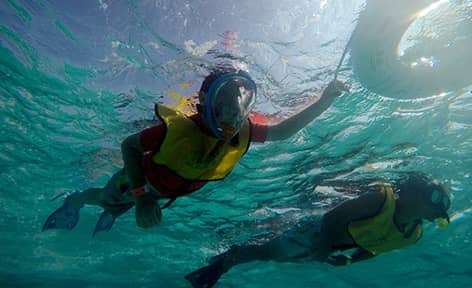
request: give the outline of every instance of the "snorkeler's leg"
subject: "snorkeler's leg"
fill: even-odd
[[[127,206],[117,204],[116,206],[107,201],[107,189],[108,185],[103,188],[90,188],[83,191],[79,193],[75,193],[70,195],[66,198],[65,203],[69,203],[69,206],[74,207],[78,210],[86,204],[91,205],[95,205],[100,206],[104,208],[104,210],[100,216],[94,229],[93,236],[97,233],[103,231],[109,231],[112,227],[117,217],[125,212],[134,205],[130,204],[126,205]],[[112,178],[109,182],[114,178]]]
[[[307,231],[300,229],[292,229],[265,243],[257,244],[250,244],[239,246],[233,246],[224,254],[225,262],[225,267],[229,270],[232,266],[252,261],[266,261],[289,262],[295,262],[310,256],[313,251],[314,239],[315,233],[312,231]],[[216,256],[210,261],[212,262],[223,256]]]
[[[86,204],[95,205],[100,205],[100,200],[104,191],[102,188],[91,188],[80,192],[76,192],[69,195],[65,198],[63,205],[52,213],[48,218],[43,226],[43,231],[51,229],[63,229],[70,230],[74,228],[77,224],[79,220],[79,212],[82,207]]]
[[[65,201],[69,203],[72,207],[76,208],[80,208],[84,206],[85,204],[90,205],[100,205],[100,200],[104,198],[103,197],[104,189],[102,188],[90,188],[81,192],[77,192],[72,194],[67,197]]]
[[[252,257],[258,257],[256,260],[286,262],[293,262],[298,261],[307,257],[311,257],[313,253],[316,253],[322,216],[318,215],[319,216],[310,216],[298,221],[292,228],[273,239],[260,245],[246,245],[240,247],[245,247],[239,253],[242,261],[245,260],[244,254],[253,255]]]
[[[186,279],[192,283],[193,287],[204,288],[212,287],[218,280],[221,276],[234,266],[253,261],[296,261],[310,256],[314,249],[316,234],[319,230],[318,223],[312,223],[307,221],[298,225],[276,238],[261,244],[249,244],[238,246],[233,246],[227,251],[212,258],[209,265],[199,269],[185,276]]]
[[[212,258],[209,265],[192,272],[186,275],[185,278],[191,283],[194,288],[208,288],[213,286],[223,274],[230,270],[234,266],[245,263],[258,260],[261,261],[268,261],[272,260],[277,261],[287,261],[298,258],[291,258],[300,254],[296,253],[288,253],[289,249],[283,245],[286,242],[279,237],[267,243],[258,245],[251,245],[233,246],[227,251]]]
[[[119,190],[119,181],[125,173],[121,170],[114,175],[113,175],[107,184],[104,188],[90,188],[80,192],[76,192],[69,195],[65,198],[63,205],[50,215],[43,226],[43,230],[56,229],[62,229],[71,230],[76,226],[79,220],[79,211],[85,204],[92,205],[99,205],[111,213],[113,221],[117,217],[125,212],[134,205],[131,201],[123,199]],[[108,221],[108,223],[99,225],[105,228],[101,230],[108,230],[111,228],[112,222]],[[102,217],[99,219],[110,219],[110,217]],[[112,187],[118,187],[113,190]],[[118,197],[117,201],[113,200]],[[118,205],[114,205],[116,201]]]
[[[80,208],[87,204],[88,205],[93,205],[102,206],[107,205],[104,203],[109,203],[113,202],[120,201],[121,195],[120,186],[127,183],[124,183],[127,177],[125,172],[122,168],[112,176],[108,181],[106,185],[102,188],[91,188],[78,192],[72,194],[68,196],[65,200],[68,204],[74,208]]]
[[[212,258],[210,264],[206,266],[196,270],[186,275],[185,278],[191,283],[194,288],[209,288],[214,286],[222,275],[228,271],[229,269],[237,264],[233,259],[234,248],[227,251]]]
[[[89,201],[97,201],[96,205],[100,206],[104,209],[97,222],[93,234],[94,237],[98,232],[109,231],[112,227],[116,218],[127,212],[131,208],[134,206],[134,200],[129,197],[129,181],[128,176],[125,170],[123,169],[114,174],[103,189],[98,192],[98,197],[90,196]],[[91,195],[94,191],[90,191]]]

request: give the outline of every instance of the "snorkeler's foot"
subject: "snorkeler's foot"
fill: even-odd
[[[209,288],[214,286],[217,282],[220,277],[225,273],[224,264],[223,258],[220,258],[220,261],[215,261],[211,264],[188,274],[185,277],[192,285],[195,288]]]
[[[74,228],[77,224],[79,220],[79,211],[82,206],[76,205],[72,200],[77,197],[78,193],[77,192],[70,195],[65,199],[64,204],[50,215],[44,224],[42,230],[43,231],[51,229],[61,229],[70,230]]]
[[[93,234],[93,238],[96,234],[97,233],[103,231],[107,232],[108,231],[111,229],[115,221],[115,219],[111,213],[105,210],[105,211],[102,212],[96,225]]]

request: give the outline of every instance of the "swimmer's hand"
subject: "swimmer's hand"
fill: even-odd
[[[342,266],[351,264],[351,260],[350,258],[345,256],[346,255],[336,255],[334,256],[329,256],[326,260],[327,263],[334,266]]]
[[[158,204],[153,198],[150,194],[146,194],[136,197],[136,209],[135,213],[136,219],[136,224],[140,227],[144,228],[148,228],[159,225],[161,221],[162,215],[161,209]]]
[[[332,97],[336,97],[341,95],[344,92],[349,92],[349,86],[344,83],[344,82],[337,80],[335,81],[331,81],[326,88],[323,93],[323,96],[328,95]]]

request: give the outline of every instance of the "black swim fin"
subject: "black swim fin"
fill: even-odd
[[[214,286],[222,275],[226,272],[223,265],[224,262],[222,257],[219,261],[216,261],[209,265],[192,272],[186,275],[185,278],[191,283],[194,288],[209,288]]]
[[[111,213],[105,210],[105,211],[102,212],[96,225],[92,236],[93,238],[96,234],[97,233],[103,231],[107,232],[108,231],[111,229],[115,221],[115,219]]]
[[[63,205],[51,214],[47,219],[43,226],[42,231],[53,229],[61,229],[70,230],[74,228],[77,224],[79,220],[79,212],[80,208],[73,208],[68,205],[67,200]]]

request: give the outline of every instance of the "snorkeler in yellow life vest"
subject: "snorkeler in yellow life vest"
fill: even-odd
[[[395,222],[394,216],[396,204],[395,197],[392,187],[386,183],[379,183],[380,192],[385,194],[385,201],[379,213],[372,217],[365,219],[353,221],[348,225],[348,231],[355,243],[364,249],[375,255],[388,251],[405,247],[416,243],[422,237],[422,222],[417,222],[407,223],[404,227],[400,228]]]
[[[330,210],[323,215],[305,217],[295,224],[293,228],[270,240],[263,239],[257,244],[257,239],[252,239],[250,243],[232,246],[229,250],[212,258],[209,265],[199,269],[185,276],[195,288],[208,288],[213,286],[223,274],[236,265],[252,261],[270,261],[289,262],[312,261],[325,262],[335,266],[345,265],[374,257],[380,254],[414,244],[422,237],[423,225],[423,220],[433,221],[439,220],[440,227],[444,228],[449,221],[448,211],[450,207],[450,199],[444,187],[424,174],[416,172],[409,172],[390,182],[380,181],[365,181],[361,182],[326,184],[336,191],[350,193],[357,191],[365,191],[362,195],[357,198],[345,201]]]
[[[160,105],[156,105],[156,113],[164,122],[167,128],[167,132],[159,151],[152,158],[154,163],[158,165],[163,165],[174,171],[183,178],[190,180],[198,180],[207,181],[223,179],[233,168],[248,149],[250,141],[249,134],[249,122],[246,118],[239,132],[239,136],[230,142],[222,141],[212,136],[202,132],[192,120],[181,113],[166,106]]]
[[[196,105],[197,113],[184,113],[163,105],[155,105],[155,113],[157,117],[163,124],[157,130],[153,128],[142,132],[140,138],[142,149],[149,151],[143,158],[143,164],[147,182],[158,193],[160,198],[170,198],[172,202],[178,197],[189,194],[205,185],[209,181],[221,180],[228,175],[246,152],[251,142],[255,141],[251,132],[258,131],[256,127],[257,119],[249,114],[255,101],[256,86],[248,74],[243,71],[236,73],[227,73],[220,76],[210,85],[206,93],[200,95],[200,104]],[[157,138],[162,139],[157,149],[155,143]],[[228,97],[229,94],[238,95],[238,97]]]
[[[115,220],[131,208],[136,206],[135,213],[136,224],[143,229],[161,224],[162,209],[166,208],[177,198],[195,192],[211,181],[221,180],[230,173],[247,150],[250,143],[283,140],[292,136],[327,109],[337,96],[348,90],[347,86],[339,81],[332,81],[324,90],[321,97],[310,97],[303,106],[299,107],[288,117],[264,115],[251,111],[255,103],[257,86],[248,73],[239,69],[226,66],[222,69],[216,69],[206,76],[198,93],[198,103],[194,109],[189,101],[179,101],[184,98],[176,93],[170,93],[171,98],[176,98],[179,102],[173,108],[157,105],[155,119],[150,127],[128,136],[121,144],[124,167],[115,173],[104,187],[94,187],[68,195],[61,206],[48,217],[43,226],[43,230],[56,229],[73,229],[79,221],[79,210],[85,205],[97,205],[104,208],[95,227],[94,233],[110,230]],[[161,208],[160,200],[167,200]]]

